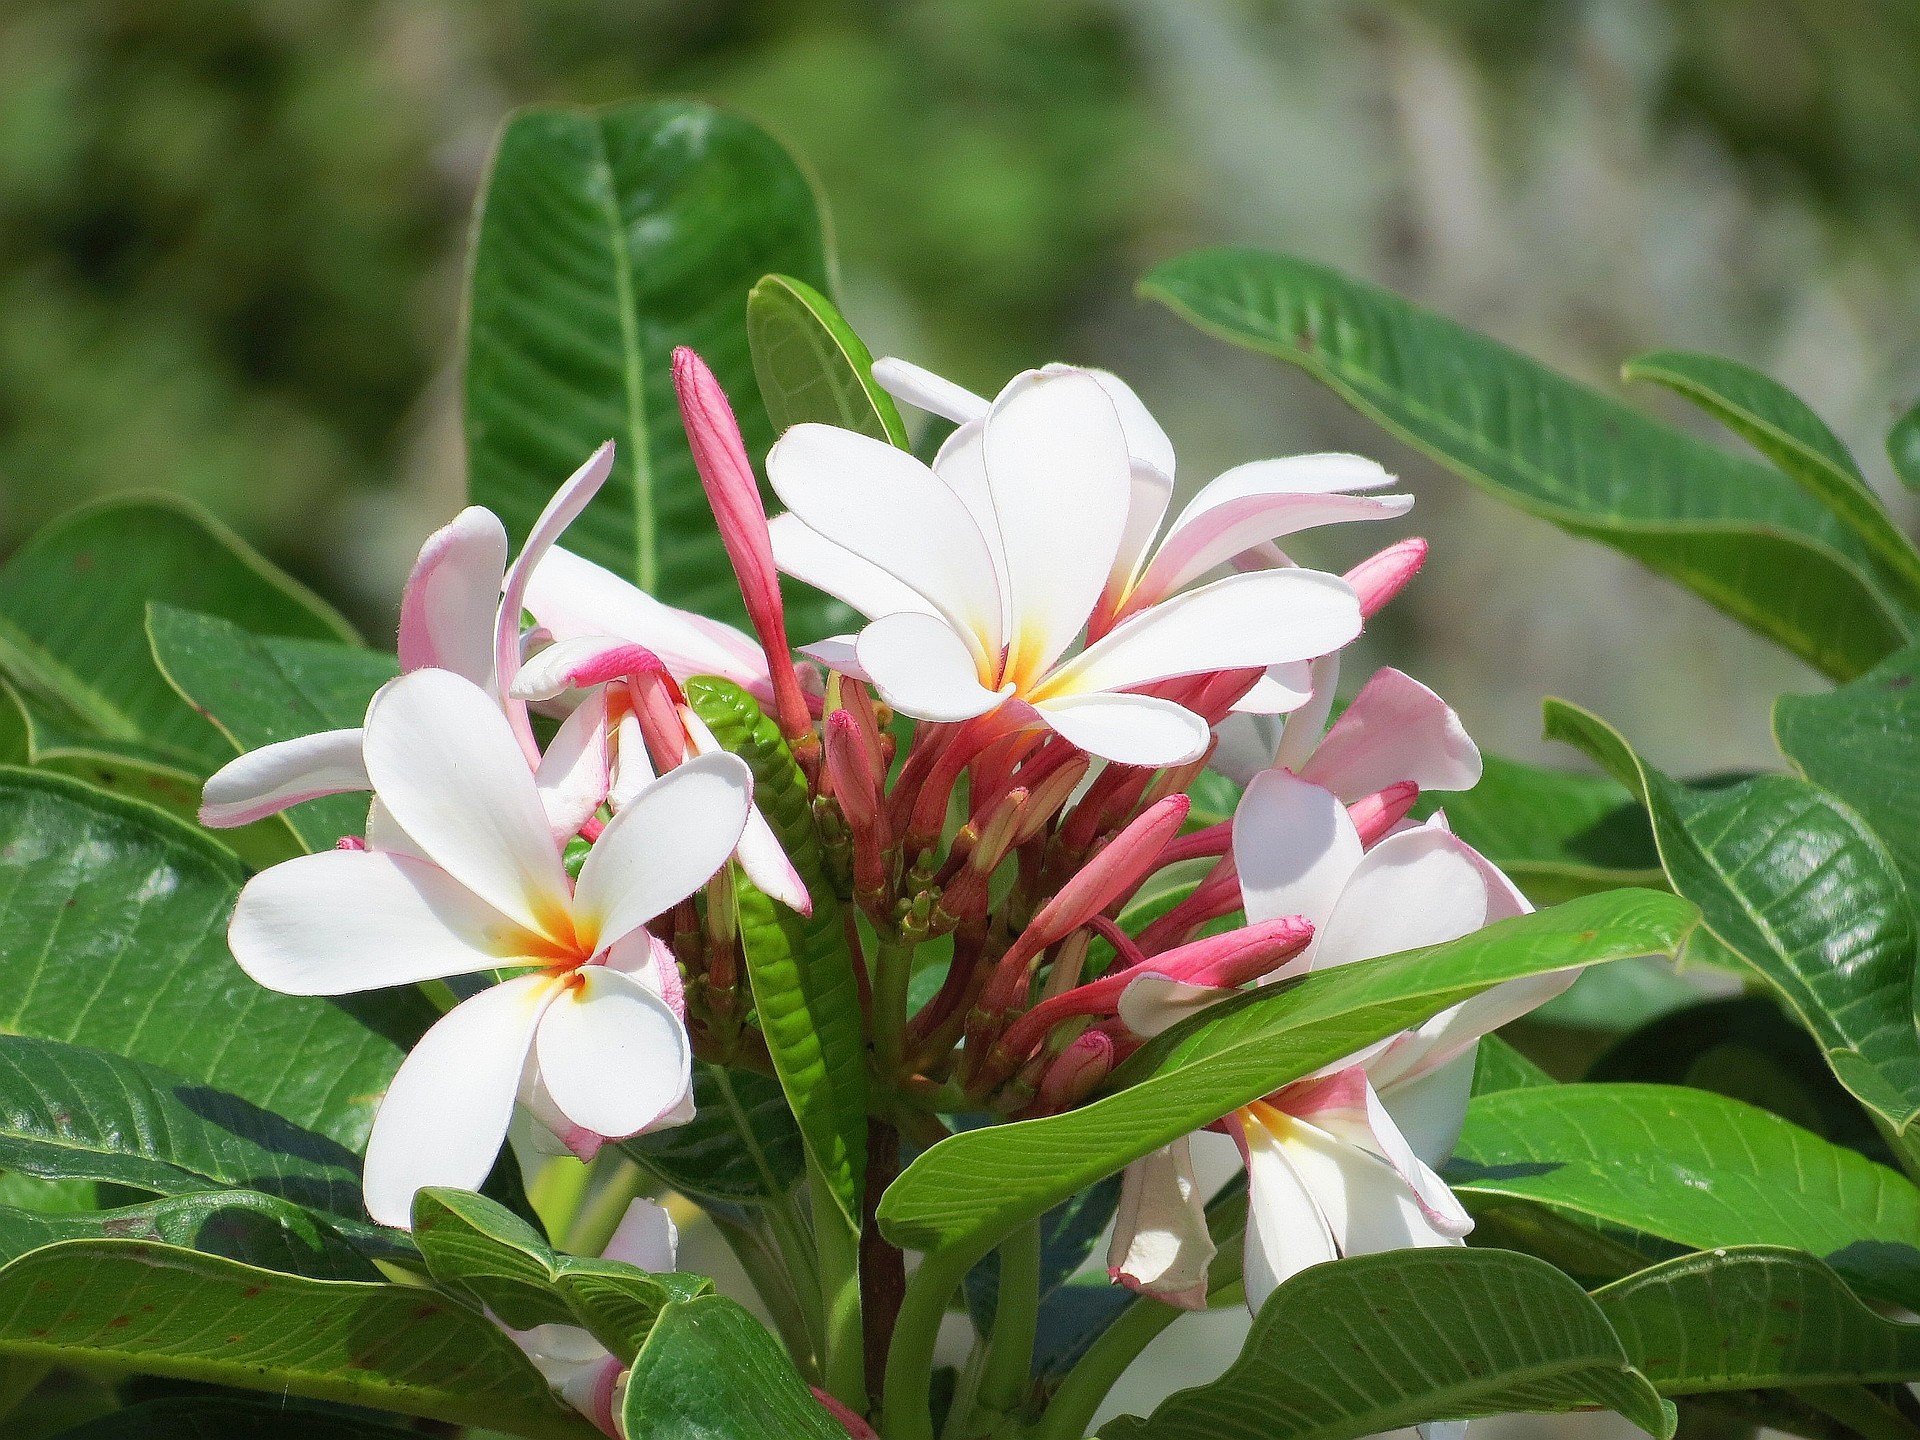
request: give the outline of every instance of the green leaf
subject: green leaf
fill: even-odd
[[[85,1045],[148,1062],[251,1103],[355,1151],[363,1148],[377,1102],[408,1048],[435,1018],[433,1007],[411,990],[331,999],[282,995],[259,986],[239,969],[226,947],[225,926],[244,875],[234,858],[205,835],[152,809],[47,773],[0,768],[0,910],[8,919],[0,929],[0,1030]]]
[[[871,353],[826,296],[807,283],[782,275],[768,275],[755,285],[748,298],[747,327],[754,370],[767,413],[776,433],[799,423],[818,422],[852,430],[906,449],[910,444],[894,399],[873,380]]]
[[[1897,476],[1909,491],[1920,492],[1920,404],[1916,404],[1902,415],[1889,432],[1886,443],[1887,453]]]
[[[1623,1032],[1693,1004],[1702,997],[1702,991],[1662,961],[1628,961],[1581,975],[1569,989],[1530,1013],[1530,1019],[1541,1023],[1596,1031]]]
[[[1680,785],[1643,762],[1604,721],[1562,701],[1546,701],[1546,733],[1580,748],[1642,797],[1652,819],[1663,862],[1676,890],[1700,906],[1707,930],[1768,981],[1824,1047],[1836,1076],[1856,1097],[1900,1131],[1920,1115],[1920,1039],[1913,1018],[1914,966],[1920,931],[1900,876],[1881,842],[1853,812],[1814,785],[1795,777],[1766,775],[1714,790]]]
[[[1735,361],[1710,355],[1677,351],[1657,351],[1634,358],[1622,368],[1626,380],[1648,380],[1667,387],[1701,407],[1758,450],[1851,529],[1878,564],[1882,588],[1909,614],[1920,604],[1920,554],[1888,514],[1847,449],[1805,402],[1767,375]]]
[[[825,1177],[850,1229],[859,1230],[866,1155],[866,1053],[864,1025],[838,901],[823,876],[823,859],[813,824],[806,780],[774,724],[741,688],[716,677],[695,677],[685,687],[689,704],[724,748],[746,760],[754,775],[756,802],[813,897],[813,914],[804,918],[762,893],[742,876],[736,881],[741,941],[757,1013],[778,1076],[813,1161]]]
[[[694,1069],[695,1116],[688,1124],[622,1141],[621,1149],[645,1169],[690,1198],[707,1203],[758,1206],[787,1193],[802,1177],[805,1162],[803,1144],[779,1082],[759,1074],[696,1062]]]
[[[291,1276],[175,1247],[134,1240],[69,1241],[35,1251],[0,1269],[0,1352],[369,1407],[465,1425],[500,1428],[539,1440],[592,1440],[597,1431],[559,1402],[509,1338],[478,1312],[446,1296],[409,1286],[317,1280]]]
[[[710,365],[732,400],[750,455],[763,456],[775,436],[755,388],[745,321],[748,290],[769,271],[791,275],[824,290],[827,268],[818,202],[802,172],[774,140],[746,120],[697,102],[673,99],[591,110],[543,106],[514,114],[501,134],[477,214],[469,284],[465,390],[470,496],[498,513],[519,541],[554,491],[604,440],[618,442],[614,476],[568,533],[566,545],[672,604],[725,620],[745,613],[680,425],[669,369],[672,348],[691,345]]]
[[[289,1404],[284,1397],[264,1401],[215,1394],[150,1401],[107,1414],[62,1434],[56,1440],[419,1440],[420,1431],[386,1424],[361,1414]]]
[[[1852,678],[1907,641],[1909,623],[1875,588],[1875,557],[1855,534],[1778,472],[1691,438],[1457,324],[1325,267],[1258,250],[1197,251],[1151,271],[1140,288],[1208,332],[1298,365],[1385,429],[1496,497],[1582,537],[1608,544],[1680,583],[1836,679]]]
[[[1240,1355],[1217,1382],[1168,1397],[1147,1420],[1128,1418],[1102,1427],[1102,1440],[1351,1440],[1429,1421],[1474,1418],[1513,1412],[1556,1412],[1599,1404],[1615,1410],[1653,1436],[1672,1435],[1674,1415],[1636,1369],[1596,1304],[1571,1280],[1537,1258],[1496,1250],[1432,1249],[1368,1255],[1311,1267],[1281,1285],[1262,1308]]]
[[[1575,774],[1483,755],[1483,777],[1472,790],[1432,798],[1453,829],[1512,878],[1536,905],[1549,905],[1587,893],[1624,886],[1665,887],[1657,850],[1644,812],[1625,788],[1609,777]]]
[[[236,753],[319,732],[361,726],[374,691],[398,673],[397,658],[363,649],[318,641],[257,636],[225,620],[157,604],[149,608],[147,625],[155,661],[181,697],[201,712],[227,737]],[[287,821],[309,851],[331,848],[339,838],[364,832],[368,802],[366,795],[345,794],[304,802],[287,812]]]
[[[228,1093],[180,1077],[158,1067],[99,1050],[26,1036],[0,1035],[0,1166],[40,1177],[108,1182],[170,1196],[230,1187],[252,1190],[363,1224],[358,1157],[342,1145]]]
[[[0,665],[31,699],[42,700],[74,729],[127,745],[200,776],[232,757],[226,744],[165,682],[149,653],[144,630],[146,605],[156,600],[230,619],[260,633],[353,643],[357,640],[343,619],[200,509],[175,497],[144,497],[109,501],[74,512],[44,529],[0,569]]]
[[[1899,865],[1910,898],[1920,894],[1920,692],[1920,647],[1911,647],[1859,679],[1826,694],[1781,696],[1775,703],[1773,725],[1781,750],[1807,778],[1844,801],[1875,829]]]
[[[1462,1195],[1510,1196],[1694,1248],[1782,1244],[1818,1255],[1864,1293],[1913,1307],[1920,1293],[1920,1195],[1904,1176],[1754,1107],[1706,1091],[1660,1085],[1584,1084],[1502,1092],[1475,1098],[1446,1177]]]
[[[436,1282],[467,1294],[518,1330],[553,1322],[583,1327],[623,1361],[630,1361],[666,1305],[706,1293],[712,1283],[699,1276],[671,1274],[655,1276],[624,1263],[557,1255],[535,1230],[505,1208],[479,1195],[441,1188],[420,1190],[413,1201],[414,1239]]]
[[[1549,1086],[1557,1083],[1551,1075],[1496,1034],[1484,1035],[1479,1041],[1473,1080],[1473,1095],[1486,1094],[1509,1089]]]
[[[1920,1324],[1893,1322],[1877,1314],[1852,1293],[1830,1267],[1799,1250],[1756,1245],[1685,1256],[1638,1273],[1602,1289],[1594,1297],[1636,1364],[1664,1394],[1812,1385],[1920,1381]]]
[[[706,1440],[846,1440],[846,1432],[813,1397],[776,1340],[743,1308],[722,1296],[711,1295],[667,1306],[634,1360],[622,1412],[622,1427],[630,1440]]]
[[[970,1265],[1011,1230],[1134,1160],[1281,1086],[1439,1012],[1503,980],[1635,955],[1670,952],[1682,944],[1695,918],[1691,907],[1669,895],[1620,889],[1491,926],[1455,942],[1309,975],[1295,985],[1252,992],[1168,1033],[1139,1052],[1115,1077],[1131,1087],[1066,1114],[972,1131],[950,1137],[917,1157],[883,1197],[878,1213],[883,1232],[898,1245],[948,1254]]]
[[[227,1190],[222,1192],[173,1195],[142,1204],[89,1212],[50,1214],[0,1207],[0,1264],[59,1241],[90,1239],[153,1240],[273,1270],[320,1279],[379,1280],[381,1275],[362,1251],[325,1220],[286,1200],[246,1190]]]

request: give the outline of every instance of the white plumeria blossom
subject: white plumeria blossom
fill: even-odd
[[[1165,504],[1164,495],[1143,529],[1137,515],[1141,449],[1170,467],[1172,450],[1135,397],[1110,376],[1063,366],[1024,373],[949,438],[931,467],[887,443],[831,426],[804,424],[787,431],[768,456],[769,479],[789,511],[770,522],[775,558],[783,570],[843,600],[870,619],[859,635],[834,638],[807,651],[834,668],[871,683],[894,709],[927,722],[965,721],[1013,702],[1080,749],[1118,763],[1161,766],[1186,762],[1205,752],[1212,735],[1201,716],[1140,688],[1185,675],[1306,661],[1348,643],[1362,627],[1355,593],[1337,577],[1300,569],[1247,571],[1175,595],[1172,590],[1253,543],[1240,529],[1217,557],[1203,546],[1161,572],[1166,589],[1142,592],[1133,574]],[[1083,632],[1090,643],[1069,654]]]
[[[739,843],[750,807],[751,777],[744,763],[729,755],[698,756],[642,790],[606,827],[570,883],[532,775],[500,705],[470,679],[426,668],[388,683],[370,706],[363,749],[380,819],[375,847],[303,856],[261,872],[242,891],[229,931],[232,952],[249,975],[267,987],[295,994],[341,994],[508,968],[527,971],[463,1000],[429,1030],[397,1072],[374,1122],[365,1162],[365,1203],[377,1221],[406,1227],[415,1190],[433,1184],[477,1190],[497,1156],[523,1082],[552,1119],[608,1139],[632,1135],[676,1114],[689,1092],[691,1051],[681,1016],[669,1000],[671,959],[643,926],[705,884]]]
[[[1249,1307],[1256,1312],[1275,1287],[1305,1267],[1344,1255],[1459,1242],[1472,1223],[1434,1170],[1450,1153],[1465,1117],[1478,1038],[1566,989],[1572,971],[1505,983],[1235,1113],[1225,1124],[1242,1149],[1249,1176],[1250,1211],[1243,1271]],[[1334,792],[1284,769],[1257,775],[1235,815],[1233,845],[1249,922],[1303,915],[1317,927],[1308,948],[1268,978],[1276,979],[1446,942],[1533,908],[1501,872],[1436,820],[1400,829],[1365,851],[1344,805]],[[1154,1035],[1232,993],[1146,975],[1129,986],[1120,1003],[1120,1015],[1138,1034]],[[1189,1205],[1183,1221],[1162,1221],[1196,1247],[1206,1231],[1199,1205]]]
[[[619,1417],[625,1383],[625,1366],[585,1328],[554,1322],[523,1330],[501,1327],[536,1367],[552,1389],[608,1436],[620,1440]],[[645,1198],[633,1200],[600,1256],[656,1274],[672,1271],[677,1265],[678,1232],[667,1209]]]

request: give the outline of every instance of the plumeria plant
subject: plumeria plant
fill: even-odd
[[[1548,727],[1607,773],[1542,770],[1482,754],[1444,700],[1398,668],[1356,674],[1349,647],[1423,568],[1408,486],[1357,454],[1254,459],[1196,486],[1139,393],[1104,369],[1044,362],[984,395],[865,347],[834,308],[819,205],[792,160],[747,121],[690,102],[522,113],[503,132],[476,224],[465,343],[469,505],[428,538],[399,598],[397,654],[383,654],[204,515],[159,497],[114,502],[61,520],[0,571],[0,904],[0,1413],[7,1436],[401,1436],[1334,1440],[1520,1412],[1610,1408],[1644,1431],[1920,1434],[1919,1030],[1915,1020],[1920,559],[1841,445],[1795,397],[1732,362],[1670,352],[1629,367],[1702,404],[1762,457],[1723,452],[1337,273],[1261,252],[1204,252],[1162,265],[1142,288],[1213,334],[1294,362],[1444,468],[1683,583],[1840,682],[1775,712],[1791,772],[1694,785],[1668,780],[1597,716],[1549,701]],[[1157,1336],[1203,1309],[1240,1319],[1204,1375],[1156,1362]],[[1365,523],[1373,553],[1339,576],[1295,562],[1306,531]],[[1900,473],[1920,483],[1920,420],[1891,444]]]

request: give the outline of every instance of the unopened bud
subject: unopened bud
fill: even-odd
[[[1086,1098],[1113,1070],[1115,1049],[1113,1039],[1101,1031],[1090,1030],[1075,1038],[1046,1070],[1039,1086],[1037,1107],[1044,1113],[1052,1113],[1070,1108]]]
[[[1412,781],[1401,781],[1388,786],[1373,794],[1366,796],[1347,807],[1348,814],[1358,832],[1363,847],[1370,847],[1386,835],[1406,817],[1420,794],[1419,786]]]
[[[1428,541],[1419,537],[1410,537],[1384,549],[1359,563],[1343,577],[1357,596],[1362,617],[1369,619],[1383,608],[1410,582],[1423,566],[1429,550]]]

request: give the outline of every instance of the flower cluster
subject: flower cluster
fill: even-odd
[[[1174,448],[1134,393],[1111,374],[1057,365],[1019,375],[990,402],[898,360],[874,366],[880,385],[955,425],[931,462],[849,429],[802,423],[777,440],[764,468],[785,511],[771,518],[725,395],[696,355],[679,351],[673,372],[689,440],[755,633],[672,608],[556,543],[611,472],[609,444],[559,489],[514,560],[499,520],[471,508],[426,543],[402,599],[399,677],[376,694],[363,725],[246,754],[208,782],[203,819],[238,825],[319,794],[372,792],[364,839],[267,869],[243,891],[230,931],[235,958],[265,986],[310,995],[437,981],[450,1005],[395,1076],[370,1136],[364,1188],[374,1218],[403,1227],[420,1186],[480,1186],[519,1106],[555,1144],[587,1159],[604,1143],[687,1120],[693,1058],[766,1066],[764,1042],[741,1012],[737,886],[748,885],[803,913],[823,884],[863,918],[845,927],[882,1094],[943,1134],[942,1114],[1045,1115],[1083,1103],[1149,1038],[1249,987],[1455,938],[1529,907],[1509,881],[1432,815],[1410,818],[1423,791],[1462,791],[1479,779],[1480,755],[1447,705],[1405,674],[1381,670],[1330,725],[1340,652],[1421,567],[1424,541],[1391,544],[1342,578],[1296,566],[1276,543],[1311,526],[1395,519],[1413,504],[1376,463],[1344,454],[1244,464],[1205,484],[1169,523]],[[1479,1036],[1565,987],[1565,975],[1505,985],[1217,1120],[1212,1128],[1242,1156],[1252,1189],[1244,1273],[1250,1306],[1296,1270],[1343,1253],[1459,1242],[1471,1222],[1434,1171],[1458,1135]],[[1116,1280],[1184,1306],[1204,1305],[1212,1251],[1187,1140],[1130,1168],[1108,1263]],[[685,685],[708,674],[734,682],[771,715],[807,780],[823,865],[802,877],[755,804],[749,767],[719,747]],[[780,573],[834,595],[866,618],[857,632],[791,646]],[[528,1339],[583,1410],[604,1418],[614,1372],[562,1336]],[[1246,786],[1232,820],[1196,826],[1187,790],[1208,765]],[[936,939],[951,956],[930,998],[909,1006],[917,955]]]

